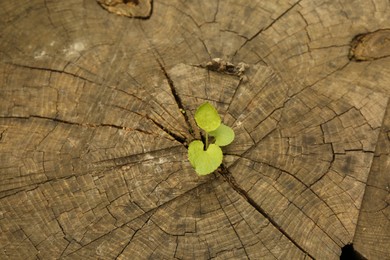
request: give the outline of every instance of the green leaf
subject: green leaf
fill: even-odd
[[[195,114],[195,120],[198,126],[202,129],[207,132],[210,132],[215,130],[219,127],[221,123],[221,119],[217,111],[210,103],[206,102],[199,106]]]
[[[220,147],[214,144],[210,144],[207,150],[205,152],[203,141],[195,140],[189,144],[188,151],[188,157],[191,164],[194,168],[198,175],[206,175],[211,173],[215,171],[219,166],[222,162],[223,155]]]
[[[221,123],[219,127],[215,130],[209,133],[211,136],[215,137],[215,144],[219,146],[225,146],[231,143],[234,139],[235,135],[233,129]]]

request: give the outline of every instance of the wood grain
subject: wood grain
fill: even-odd
[[[97,1],[7,1],[0,4],[0,259],[311,259],[338,259],[344,246],[353,243],[355,250],[369,259],[385,259],[389,254],[389,128],[390,62],[383,37],[363,40],[357,36],[388,32],[390,25],[388,14],[390,6],[387,1],[185,1],[113,1],[111,8],[132,8],[128,13],[103,8]],[[188,142],[201,137],[193,118],[196,108],[206,100],[214,105],[225,123],[234,129],[237,137],[232,144],[223,148],[225,155],[223,164],[214,174],[198,178],[187,159]],[[369,42],[370,49],[360,52],[356,40],[363,45]]]

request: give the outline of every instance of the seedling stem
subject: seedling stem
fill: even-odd
[[[208,148],[208,132],[206,132],[205,137],[205,150],[209,149]]]

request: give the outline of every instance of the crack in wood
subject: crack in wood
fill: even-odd
[[[131,237],[128,242],[119,253],[115,258],[116,259],[118,259],[123,253],[130,244],[131,243],[133,239],[140,230],[142,230],[143,227],[149,222],[151,218],[154,214],[156,212],[152,212],[148,217],[147,219],[142,226],[135,230],[134,234]]]
[[[126,166],[130,165],[141,164],[148,161],[153,160],[157,158],[162,158],[160,154],[161,153],[165,151],[166,152],[172,152],[176,149],[182,146],[180,145],[176,146],[174,146],[145,152],[133,154],[126,156],[119,157],[107,159],[91,162],[98,165],[101,164],[105,164],[111,162],[112,162],[113,166],[114,167],[109,167],[105,169],[107,170],[111,170],[115,168]]]
[[[241,238],[233,224],[225,210],[224,207],[221,206],[221,208],[225,215],[227,219],[228,220],[231,227],[235,233],[235,234],[237,237],[244,251],[247,258],[250,259],[249,255],[248,254],[244,244]],[[221,204],[221,202],[216,193],[214,192],[215,195],[220,204]]]
[[[298,248],[307,255],[313,259],[314,259],[314,257],[295,241],[286,231],[267,214],[264,209],[260,208],[262,207],[256,203],[248,194],[248,193],[239,186],[234,178],[227,168],[223,165],[221,165],[221,166],[218,170],[218,171],[234,190],[252,206],[257,211],[264,217],[287,238]]]
[[[150,120],[159,128],[173,138],[177,141],[182,144],[186,147],[188,147],[187,140],[184,138],[176,134],[172,131],[165,127],[164,126],[148,116],[146,118]]]
[[[5,63],[16,67],[17,67],[29,69],[34,70],[44,71],[52,73],[58,73],[67,75],[83,80],[93,84],[101,85],[101,83],[98,83],[84,77],[65,71],[66,67],[70,64],[69,63],[64,66],[63,70],[47,68],[43,67],[36,67],[28,65],[18,64],[7,62]]]
[[[257,161],[252,161],[254,162],[263,164],[269,167],[279,171],[281,172],[277,179],[276,180],[280,177],[282,173],[286,174],[292,177],[305,187],[305,188],[313,193],[321,202],[325,204],[325,205],[335,216],[339,222],[346,232],[346,233],[350,233],[346,227],[339,217],[333,210],[329,204],[325,201],[315,192],[311,189],[312,186],[319,181],[320,180],[318,180],[309,186],[310,185],[307,185],[298,178],[289,172],[265,162]],[[341,243],[337,243],[335,239],[330,236],[322,227],[318,225],[316,221],[312,219],[312,217],[308,215],[304,212],[302,211],[303,214],[314,223],[314,226],[317,227],[326,234],[328,235],[328,236],[334,243],[339,245]],[[285,197],[289,202],[297,208],[301,209],[300,207],[296,205],[293,201],[290,201],[288,197]],[[247,191],[243,190],[244,194],[248,194],[251,189],[252,189],[254,185]],[[228,170],[229,178],[234,178]],[[327,172],[326,172],[319,178],[322,179],[325,175],[326,177]],[[348,193],[347,196],[349,196],[352,201],[353,199]],[[235,184],[238,185],[238,188],[241,189],[238,184],[234,181]],[[237,156],[241,158],[243,158],[242,156],[236,155]],[[347,193],[347,191],[343,190],[343,191]]]
[[[245,245],[248,246],[252,246],[258,243],[261,243],[276,260],[277,258],[277,257],[268,246],[268,245],[264,243],[261,240],[257,242],[252,244],[252,243]],[[234,202],[233,204],[232,204],[235,209],[241,217],[244,222],[249,226],[250,226],[250,224],[240,211],[235,204]],[[264,227],[263,225],[264,228],[268,226],[271,223],[266,223]],[[226,216],[226,213],[225,214]],[[249,257],[248,258],[249,260]]]
[[[169,4],[162,2],[160,3],[158,4],[160,4],[167,7],[172,8],[189,18],[195,25],[197,28],[201,28],[201,24],[200,26],[193,17],[185,12],[174,5]]]
[[[45,116],[37,115],[30,115],[28,116],[6,116],[0,117],[0,119],[17,119],[28,120],[32,118],[35,118],[45,120],[49,120],[54,122],[59,123],[78,126],[83,127],[94,128],[103,127],[107,127],[128,131],[136,131],[141,132],[145,134],[153,134],[149,132],[142,129],[136,128],[130,128],[113,124],[103,123],[99,124],[85,123],[81,123],[65,120],[58,118],[54,118]]]
[[[251,37],[246,40],[236,51],[233,55],[234,58],[240,51],[244,46],[257,37],[263,32],[267,30],[271,27],[285,15],[290,12],[293,8],[299,4],[302,0],[298,0],[287,9],[281,14],[277,17],[269,24],[265,27],[262,28],[258,31]]]
[[[350,259],[359,260],[366,260],[368,259],[354,249],[353,244],[351,244],[353,243],[345,245],[342,249],[342,252],[340,258],[340,260],[346,260]]]
[[[123,223],[122,225],[118,226],[111,230],[107,232],[102,234],[94,239],[82,245],[85,247],[91,244],[121,228],[122,228],[130,223],[136,219],[142,218],[142,217],[146,216],[149,214],[153,215],[157,210],[166,206],[181,198],[182,197],[194,192],[196,190],[210,183],[208,181],[195,185],[197,186],[191,188],[178,196],[166,201],[159,205],[155,208],[145,211],[141,214]],[[82,247],[81,247],[69,253],[68,255],[73,254],[82,249]],[[142,210],[141,206],[136,205],[141,209]],[[148,216],[148,219],[152,218],[150,217],[152,216]],[[136,204],[135,200],[132,202]],[[214,178],[210,180],[210,181],[215,179]]]
[[[164,75],[167,81],[171,91],[172,96],[173,96],[179,110],[183,116],[187,125],[189,129],[189,132],[192,133],[193,131],[190,121],[186,112],[186,110],[181,99],[173,82],[173,81],[167,72],[160,60],[156,59],[157,63],[159,64],[160,68]]]
[[[325,204],[328,208],[335,216],[343,228],[344,228],[345,232],[349,234],[349,232],[347,228],[336,213],[327,202],[320,197],[312,188],[313,184],[309,185],[306,184],[298,178],[293,174],[287,171],[274,166],[268,163],[260,162],[258,163],[262,163],[267,166],[276,170],[279,170],[280,172],[288,175],[295,179],[298,183],[302,184],[306,189],[307,190],[311,191],[319,200]],[[319,226],[315,220],[304,212],[302,211],[303,214],[312,221],[315,225],[316,226],[326,234],[328,235],[331,240],[338,244],[323,228]],[[292,201],[291,201],[286,197],[289,201],[291,203],[298,208],[300,208]],[[324,177],[328,172],[327,170],[320,178],[320,179]],[[331,166],[329,166],[330,170]],[[318,181],[319,180],[315,181],[318,182]]]

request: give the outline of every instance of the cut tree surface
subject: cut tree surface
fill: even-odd
[[[338,259],[344,246],[350,244],[367,259],[384,259],[390,255],[389,169],[390,133],[390,112],[387,99],[390,95],[389,19],[390,3],[386,1],[175,1],[15,1],[5,0],[0,5],[0,259],[11,259],[290,259]],[[233,143],[223,149],[225,154],[223,164],[216,172],[199,178],[187,159],[188,142],[201,138],[193,117],[196,108],[206,100],[217,108],[224,123],[234,129],[236,137]]]

